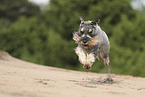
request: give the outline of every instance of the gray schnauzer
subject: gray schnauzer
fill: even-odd
[[[88,70],[91,70],[91,67],[93,63],[94,63],[96,58],[100,61],[103,59],[104,61],[104,63],[107,67],[109,64],[109,57],[110,43],[106,34],[100,27],[98,24],[100,20],[99,19],[95,21],[84,21],[82,17],[81,16],[79,17],[81,21],[80,26],[78,31],[73,33],[73,39],[78,45],[78,47],[76,47],[75,51],[79,58],[79,61],[83,64],[85,65],[83,67]]]

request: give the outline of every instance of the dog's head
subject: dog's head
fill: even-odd
[[[96,27],[100,20],[99,19],[95,21],[84,21],[82,17],[81,16],[79,17],[81,21],[80,26],[78,32],[76,32],[72,35],[74,35],[73,38],[75,41],[85,49],[89,49],[93,46],[97,44],[95,43],[98,41],[94,40],[94,39],[97,34],[98,34],[96,30]]]

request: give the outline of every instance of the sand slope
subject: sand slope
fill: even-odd
[[[0,97],[145,97],[145,78],[126,76],[112,75],[112,79],[116,82],[112,84],[102,83],[97,82],[101,80],[105,79],[107,75],[108,74],[99,74],[87,72],[81,72],[75,71],[56,68],[38,65],[19,60],[10,56],[6,53],[2,52],[0,52]]]

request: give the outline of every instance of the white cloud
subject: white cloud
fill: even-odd
[[[45,5],[49,3],[49,0],[28,0],[30,1],[37,4],[45,4]]]
[[[145,7],[145,0],[134,0],[131,2],[131,6],[132,5],[134,9],[138,9],[141,10],[144,5]]]

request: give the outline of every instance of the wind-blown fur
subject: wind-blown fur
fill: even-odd
[[[81,23],[78,31],[73,33],[73,39],[78,45],[78,47],[76,47],[75,51],[78,56],[79,60],[83,65],[84,63],[84,68],[90,70],[92,65],[95,61],[96,57],[100,62],[103,58],[104,62],[104,63],[107,67],[109,64],[109,56],[110,44],[108,38],[106,34],[100,27],[98,24],[98,22],[101,20],[91,21],[84,21],[82,17],[80,17]]]

